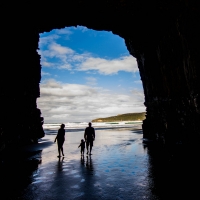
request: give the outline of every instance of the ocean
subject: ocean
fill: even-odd
[[[116,129],[124,129],[128,128],[141,129],[142,121],[121,121],[119,122],[96,122],[92,123],[92,125],[95,129],[96,130]],[[88,122],[67,122],[63,124],[65,124],[65,128],[66,132],[75,132],[84,131],[87,126],[88,126]],[[46,123],[42,125],[46,135],[56,135],[58,130],[59,129],[61,124],[57,123]]]

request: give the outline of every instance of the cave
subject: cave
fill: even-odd
[[[173,147],[177,144],[190,145],[194,145],[200,140],[200,96],[199,98],[200,85],[199,34],[199,30],[200,19],[198,2],[194,0],[190,1],[183,0],[165,1],[121,0],[109,1],[105,0],[99,1],[90,1],[72,0],[65,2],[58,1],[44,4],[36,1],[24,3],[20,2],[6,2],[2,3],[1,9],[6,15],[1,19],[2,23],[2,60],[0,84],[1,106],[0,133],[0,154],[2,155],[12,145],[23,145],[32,142],[36,142],[45,135],[42,126],[44,120],[36,102],[40,95],[41,66],[40,61],[40,55],[37,53],[40,33],[48,32],[54,29],[80,25],[95,30],[100,30],[111,31],[123,38],[130,54],[136,58],[145,94],[146,118],[143,122],[143,137],[150,141],[157,142],[169,147]]]

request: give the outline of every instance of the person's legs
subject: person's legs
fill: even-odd
[[[88,151],[89,141],[86,142],[87,154],[90,153]]]
[[[63,145],[61,148],[62,155],[64,156],[63,149]]]
[[[81,154],[84,154],[84,150],[85,149],[81,148]]]
[[[91,153],[93,145],[93,141],[90,141],[90,156],[91,154]]]
[[[59,158],[61,154],[60,153],[60,146],[58,144],[58,152],[59,156],[58,154]]]
[[[90,145],[90,155],[92,150],[92,145]]]
[[[61,152],[64,157],[63,148],[63,143],[65,142],[59,141],[58,144],[58,148],[59,158],[61,156]]]

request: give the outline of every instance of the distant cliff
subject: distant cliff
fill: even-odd
[[[147,113],[143,112],[141,113],[131,113],[123,114],[115,116],[113,116],[105,118],[98,118],[91,121],[93,122],[108,122],[123,121],[137,121],[144,120],[145,118],[145,114]]]

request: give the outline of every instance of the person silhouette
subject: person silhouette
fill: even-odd
[[[61,153],[62,151],[62,156],[64,156],[63,150],[63,146],[65,139],[65,128],[64,130],[65,124],[61,124],[60,129],[59,129],[56,137],[54,141],[55,144],[56,140],[57,140],[58,149],[58,153],[59,153],[58,157],[61,157]]]
[[[86,142],[87,154],[89,153],[88,148],[90,145],[90,154],[88,155],[92,155],[91,153],[93,145],[93,141],[95,140],[95,131],[93,127],[92,128],[92,123],[90,122],[87,124],[90,126],[86,127],[85,131],[84,136]]]
[[[81,151],[80,151],[82,156],[83,155],[84,155],[85,146],[85,142],[82,138],[81,141],[81,142],[79,146],[78,147],[78,148],[81,147]]]

